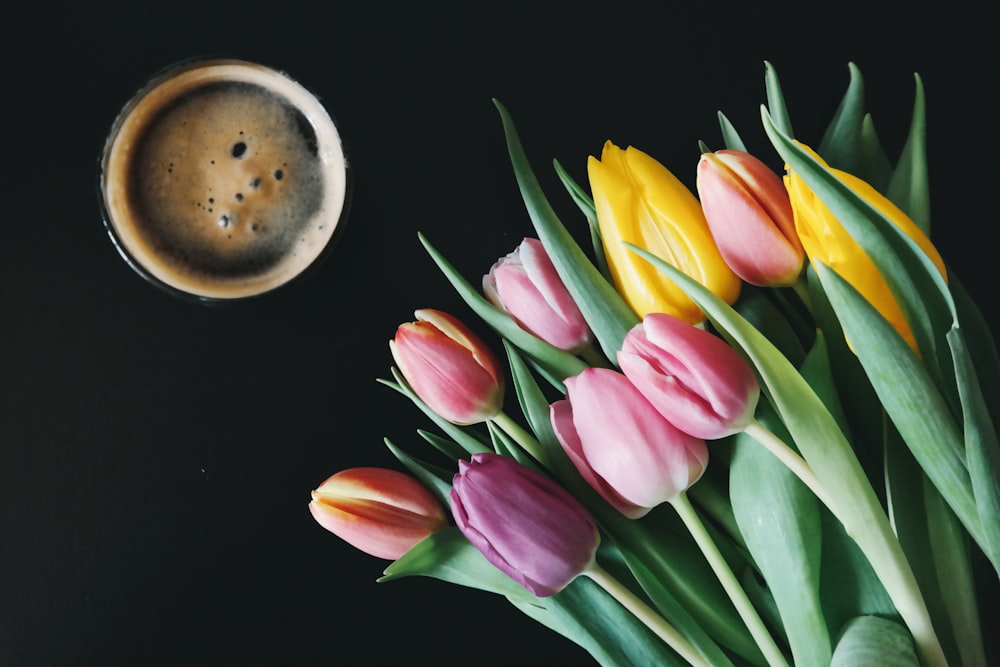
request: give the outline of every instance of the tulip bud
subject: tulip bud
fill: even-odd
[[[446,514],[435,496],[415,478],[394,470],[369,467],[346,469],[333,475],[313,491],[309,508],[314,518],[321,526],[365,553],[380,558],[396,560],[426,537],[448,525]]]
[[[498,260],[483,278],[483,291],[488,300],[513,318],[520,327],[560,349],[574,352],[586,346],[592,339],[591,331],[581,312],[562,281],[541,242],[533,238],[525,238],[513,252]]]
[[[718,439],[744,430],[753,418],[760,392],[758,381],[750,366],[733,348],[712,333],[666,314],[650,314],[629,331],[617,356],[621,370],[635,386],[664,417],[680,430],[697,438]]]
[[[671,172],[653,158],[633,147],[622,150],[609,141],[605,144],[600,161],[591,156],[588,162],[588,173],[604,249],[613,282],[631,308],[641,317],[650,312],[667,312],[695,324],[705,319],[704,313],[669,277],[663,274],[651,263],[628,248],[624,243],[631,243],[664,260],[703,285],[727,303],[732,304],[739,295],[741,281],[723,259],[715,243],[698,200]]]
[[[452,511],[458,528],[492,564],[538,597],[553,595],[561,590],[593,563],[600,540],[596,524],[583,506],[564,489],[549,478],[528,468],[511,458],[491,453],[476,453],[469,461],[459,460],[459,472],[454,476],[451,494]]]
[[[418,321],[401,324],[389,344],[392,355],[400,371],[418,396],[437,414],[455,424],[466,425],[485,421],[497,415],[502,408],[504,391],[504,380],[498,359],[486,344],[461,322],[452,316],[438,310],[422,309],[414,313]]]
[[[761,286],[789,286],[796,282],[804,264],[804,252],[796,232],[789,196],[779,176],[759,159],[743,151],[723,150],[713,153],[703,153],[697,167],[697,189],[707,222],[721,254],[732,270],[746,282]]]
[[[902,311],[876,265],[826,206],[794,171],[789,171],[784,179],[792,204],[797,232],[810,262],[827,265],[848,282],[890,323],[913,350],[917,351],[915,339]],[[942,259],[926,234],[901,210],[866,182],[846,172],[828,167],[829,171],[856,194],[895,224],[921,248],[946,279],[946,270]],[[825,164],[813,150],[803,146],[814,158]]]
[[[584,479],[613,506],[628,518],[639,518],[658,505],[672,500],[698,480],[707,466],[708,454],[705,442],[682,431],[666,420],[623,374],[609,369],[590,368],[566,380],[566,399],[554,402],[550,407],[551,422],[561,445]]]

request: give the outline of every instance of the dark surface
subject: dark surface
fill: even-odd
[[[376,585],[385,563],[358,552],[317,526],[306,509],[310,490],[339,468],[360,465],[397,466],[381,439],[417,449],[416,429],[432,426],[409,402],[376,382],[392,364],[386,342],[417,307],[437,307],[475,322],[416,240],[420,230],[473,282],[531,230],[509,166],[493,96],[511,110],[543,186],[569,227],[583,233],[583,224],[550,167],[554,158],[585,184],[585,160],[608,139],[652,153],[692,186],[699,139],[720,146],[716,111],[724,111],[757,150],[765,146],[759,121],[765,59],[776,65],[799,137],[815,144],[846,87],[850,60],[862,69],[877,127],[895,157],[907,128],[917,72],[926,84],[936,243],[995,320],[996,135],[995,36],[986,17],[922,15],[871,17],[861,7],[821,4],[807,18],[788,6],[732,13],[713,3],[607,3],[599,10],[564,2],[565,11],[543,11],[543,3],[289,2],[76,4],[60,10],[39,2],[22,4],[3,29],[3,252],[0,275],[0,667],[113,667],[137,665],[384,665],[423,661],[450,665],[589,664],[586,654],[487,594],[417,578]],[[208,308],[172,299],[141,280],[119,257],[102,228],[96,197],[96,155],[116,112],[147,76],[174,61],[207,53],[243,57],[284,69],[320,96],[341,125],[356,180],[349,224],[330,260],[304,282],[272,299],[230,308]]]

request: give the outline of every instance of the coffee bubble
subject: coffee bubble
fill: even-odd
[[[347,205],[348,169],[338,129],[317,98],[285,74],[258,64],[236,60],[204,60],[178,65],[155,78],[127,103],[113,125],[102,154],[100,186],[107,228],[123,257],[144,277],[169,291],[203,301],[233,300],[256,296],[281,287],[315,264],[331,245]]]

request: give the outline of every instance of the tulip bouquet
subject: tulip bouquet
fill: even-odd
[[[784,166],[781,174],[747,151],[735,127],[720,113],[723,149],[701,145],[695,193],[649,154],[609,143],[588,164],[589,192],[555,162],[559,177],[588,224],[583,246],[561,221],[541,190],[508,112],[497,102],[514,171],[537,237],[527,238],[476,282],[469,282],[421,235],[422,245],[473,313],[500,337],[507,363],[460,319],[435,309],[419,309],[391,340],[392,379],[381,380],[420,408],[438,430],[418,432],[436,459],[418,457],[384,441],[407,472],[362,467],[336,473],[314,490],[309,508],[320,525],[374,557],[390,560],[381,582],[419,574],[505,596],[518,610],[585,648],[599,664],[728,666],[855,665],[986,666],[991,658],[983,605],[1000,591],[1000,456],[995,425],[1000,417],[1000,365],[990,328],[930,239],[923,91],[919,76],[906,146],[895,164],[885,153],[865,108],[862,78],[852,63],[848,88],[821,141],[807,144],[795,137],[775,69],[765,62],[766,105],[761,108],[763,130]]]

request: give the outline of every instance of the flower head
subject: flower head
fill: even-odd
[[[622,371],[661,414],[680,430],[698,438],[717,439],[743,430],[753,417],[760,393],[759,383],[750,366],[734,349],[712,333],[666,314],[649,314],[627,334],[617,359]]]
[[[330,477],[313,491],[309,509],[315,519],[321,526],[367,554],[391,560],[399,558],[424,538],[448,525],[447,517],[442,506],[426,487],[413,477],[395,470],[370,467],[345,469]]]
[[[804,252],[796,232],[789,196],[779,176],[759,159],[745,151],[727,150],[703,153],[697,167],[697,189],[708,224],[720,252],[727,263],[745,282],[761,286],[787,286],[795,283],[803,267]]]
[[[492,350],[465,325],[449,314],[433,309],[415,310],[416,321],[402,324],[397,329],[395,337],[389,344],[392,355],[401,372],[416,393],[431,409],[444,418],[456,424],[480,423],[493,417],[503,408],[504,380],[499,362]]]
[[[864,296],[916,352],[917,346],[908,322],[876,265],[828,208],[795,171],[789,171],[784,178],[793,208],[796,229],[810,262],[824,264],[836,272]],[[856,194],[890,220],[925,252],[943,276],[947,273],[943,261],[928,237],[905,213],[865,181],[841,170],[828,167],[829,171]],[[815,158],[825,165],[821,158],[810,148],[802,146]]]
[[[624,243],[631,243],[662,259],[697,281],[730,304],[739,296],[741,281],[723,259],[713,239],[700,204],[693,194],[666,167],[633,146],[623,150],[608,141],[605,145],[600,160],[590,156],[588,163],[588,173],[604,249],[614,284],[632,309],[641,317],[650,312],[667,312],[693,323],[704,321],[704,315],[698,306],[668,277],[659,272],[655,266],[628,248]]]
[[[458,473],[454,476],[451,494],[452,511],[459,529],[492,564],[537,596],[543,597],[558,593],[593,562],[600,539],[596,524],[582,505],[564,489],[553,481],[508,457],[490,453],[476,453],[470,461],[460,460]]]
[[[534,238],[525,238],[515,250],[497,261],[483,278],[484,294],[491,303],[508,313],[522,328],[558,348],[572,352],[580,349],[592,340],[592,333],[579,308],[559,276],[541,242]]]
[[[552,425],[561,445],[580,473],[596,491],[623,514],[631,518],[641,517],[660,504],[671,500],[699,479],[707,465],[708,455],[704,441],[683,432],[666,420],[623,374],[609,369],[591,368],[566,380],[566,398],[549,406]]]

